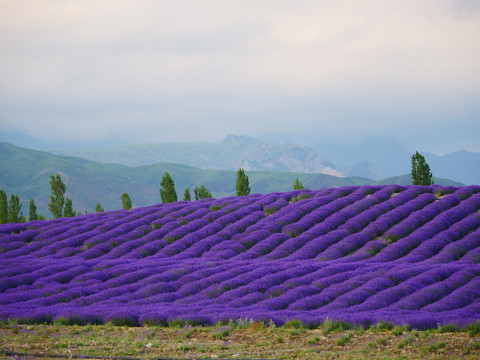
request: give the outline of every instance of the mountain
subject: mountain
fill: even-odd
[[[348,144],[341,144],[323,140],[307,141],[308,146],[285,143],[286,138],[280,136],[262,137],[263,141],[246,135],[229,135],[220,143],[197,142],[130,145],[117,145],[123,143],[118,139],[105,139],[100,147],[95,144],[47,144],[18,129],[9,131],[0,131],[0,141],[11,143],[17,146],[39,150],[56,149],[49,152],[59,155],[74,156],[107,163],[115,163],[130,166],[150,165],[160,162],[166,162],[187,165],[202,169],[235,170],[241,167],[247,170],[289,171],[307,173],[320,173],[339,176],[356,177],[379,180],[410,172],[412,151],[407,149],[395,138],[373,136],[365,138],[358,143]],[[420,152],[425,156],[434,176],[451,179],[466,184],[480,184],[480,153],[462,150],[441,156],[426,152]],[[291,136],[290,140],[302,143],[302,139]]]
[[[28,214],[28,202],[30,198],[34,199],[40,214],[49,215],[47,208],[50,194],[49,178],[51,174],[60,174],[67,188],[66,196],[72,199],[75,211],[92,212],[98,200],[106,210],[121,209],[121,193],[126,192],[130,195],[134,207],[151,205],[160,201],[159,186],[163,173],[168,171],[175,181],[177,195],[181,197],[186,186],[205,185],[216,198],[235,195],[236,170],[204,170],[185,165],[162,163],[132,167],[116,164],[107,164],[75,157],[55,155],[45,152],[21,148],[5,143],[0,143],[0,188],[9,193],[18,194],[22,201],[24,214]],[[339,177],[323,174],[314,174],[287,172],[257,171],[247,171],[252,193],[271,193],[291,190],[294,179],[298,177],[305,186],[312,189],[350,185],[361,185],[378,184],[374,180],[358,177]],[[395,180],[398,184],[405,185],[410,183],[409,174]],[[435,179],[435,184],[456,185],[463,185],[444,179]]]
[[[377,180],[393,177],[399,174],[409,173],[411,169],[411,157],[415,151],[409,151],[397,140],[393,138],[369,137],[356,144],[348,145],[325,142],[320,142],[312,146],[314,150],[320,153],[334,163],[345,176],[361,176]],[[462,150],[441,156],[426,152],[422,152],[434,176],[451,179],[468,185],[475,184],[480,184],[480,152],[470,152]]]
[[[379,179],[393,176],[404,173],[410,172],[411,166],[410,158],[412,154],[397,140],[393,138],[373,137],[369,137],[364,139],[359,143],[347,145],[330,142],[320,142],[313,146],[314,150],[322,154],[328,158],[347,174],[352,175],[359,175],[355,168],[368,177],[375,179]],[[370,167],[370,173],[364,173]],[[366,162],[369,165],[365,166]]]
[[[13,144],[16,146],[32,149],[39,150],[46,150],[52,146],[32,136],[25,132],[15,129],[0,131],[0,142],[5,142]]]
[[[334,165],[326,160],[310,148],[305,146],[289,144],[271,145],[245,135],[239,136],[229,135],[220,143],[197,142],[187,143],[166,143],[158,144],[126,145],[114,147],[79,149],[68,149],[52,151],[53,154],[74,156],[105,163],[115,163],[130,166],[150,165],[160,162],[167,162],[187,165],[202,169],[235,170],[242,168],[248,171],[256,170],[300,172],[305,173],[321,173],[330,175],[341,176],[342,174],[336,170]]]
[[[457,179],[463,183],[470,185],[475,184],[480,184],[480,153],[464,151],[457,151],[446,155],[440,156],[428,152],[424,154],[426,161],[429,165],[433,174],[440,177],[447,177]]]

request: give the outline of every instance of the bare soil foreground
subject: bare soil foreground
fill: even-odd
[[[480,333],[448,331],[440,329],[424,331],[408,331],[400,327],[377,327],[366,330],[362,328],[344,329],[336,329],[323,327],[313,330],[293,327],[269,327],[255,322],[244,329],[227,326],[219,327],[119,327],[111,325],[84,326],[35,325],[2,324],[0,330],[0,357],[7,359],[49,359],[39,354],[49,354],[91,358],[100,357],[125,357],[143,359],[150,358],[207,359],[386,359],[480,359]]]

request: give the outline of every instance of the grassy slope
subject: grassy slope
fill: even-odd
[[[216,198],[235,194],[234,186],[236,177],[236,171],[216,170],[203,170],[184,165],[164,163],[134,167],[96,162],[74,157],[57,156],[50,153],[19,148],[5,143],[0,143],[0,189],[19,195],[23,203],[23,213],[28,215],[28,200],[33,197],[39,212],[48,216],[47,206],[50,193],[49,179],[51,174],[60,173],[67,187],[66,196],[72,198],[75,211],[92,211],[98,200],[106,210],[117,209],[121,207],[120,195],[126,191],[132,199],[134,207],[150,205],[160,202],[159,185],[163,172],[168,171],[174,179],[178,196],[181,197],[186,186],[190,186],[193,194],[193,186],[202,184],[206,186]],[[248,173],[252,193],[267,193],[290,190],[294,179],[298,176],[304,185],[312,189],[350,185],[362,185],[378,183],[368,179],[356,177],[340,178],[322,174],[307,174],[287,172],[252,171]],[[410,184],[409,175],[404,176],[385,180],[379,183]],[[449,180],[436,179],[436,184],[455,185],[462,185]]]
[[[145,358],[161,357],[198,358],[204,359],[217,357],[222,358],[307,359],[348,359],[352,360],[371,359],[477,359],[480,354],[480,342],[464,332],[418,331],[403,331],[398,327],[392,330],[374,328],[364,331],[360,329],[327,332],[326,326],[314,330],[286,328],[266,328],[255,322],[251,327],[242,329],[205,327],[165,328],[150,327],[144,328],[117,327],[108,325],[79,327],[75,326],[45,325],[3,325],[0,348],[19,353],[69,355],[126,357]]]

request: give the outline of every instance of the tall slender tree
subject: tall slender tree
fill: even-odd
[[[65,217],[71,217],[75,216],[75,212],[73,209],[72,201],[71,199],[67,197],[65,201],[64,216]]]
[[[184,201],[191,201],[191,199],[190,188],[187,186],[184,191],[183,198]]]
[[[236,195],[239,196],[245,196],[250,194],[249,178],[248,177],[245,173],[244,169],[240,168],[237,172],[237,176],[235,188],[236,188]]]
[[[18,195],[11,194],[10,200],[9,201],[8,222],[11,223],[17,223],[21,222],[23,215],[21,211],[22,204],[20,204],[20,200]]]
[[[211,198],[213,197],[209,190],[203,185],[200,185],[200,187],[196,186],[195,186],[194,190],[195,200],[197,200],[207,198]]]
[[[52,214],[54,218],[58,218],[62,217],[62,212],[64,204],[64,196],[66,189],[66,187],[61,178],[58,172],[55,177],[52,173],[50,179],[50,183],[52,195],[51,193],[50,197],[50,201],[48,205],[48,209]]]
[[[411,168],[412,185],[425,185],[427,186],[433,184],[432,178],[432,174],[429,166],[426,162],[424,156],[417,151],[411,158],[412,170]]]
[[[162,181],[160,183],[160,188],[159,190],[162,203],[171,203],[177,201],[177,194],[176,194],[174,182],[172,178],[168,172],[165,172],[162,177]]]
[[[129,196],[125,191],[121,196],[122,204],[123,209],[127,210],[131,210],[132,208],[132,202]]]
[[[4,190],[0,190],[0,224],[4,224],[8,222],[8,206],[7,195],[5,191]]]
[[[38,219],[37,210],[36,205],[35,207],[34,199],[32,198],[30,199],[29,208],[29,221],[33,221]]]

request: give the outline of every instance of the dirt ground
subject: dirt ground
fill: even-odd
[[[406,331],[398,328],[392,329],[359,329],[335,331],[326,331],[322,329],[309,330],[301,328],[273,328],[254,323],[247,328],[215,327],[179,327],[175,328],[145,327],[131,328],[108,325],[88,326],[30,325],[3,324],[0,329],[0,357],[7,359],[28,359],[41,358],[30,354],[48,354],[63,355],[67,358],[73,355],[89,358],[100,357],[162,358],[193,359],[367,359],[480,359],[480,336],[471,336],[465,332],[441,333],[437,331]],[[20,356],[12,353],[21,353],[26,355]]]

